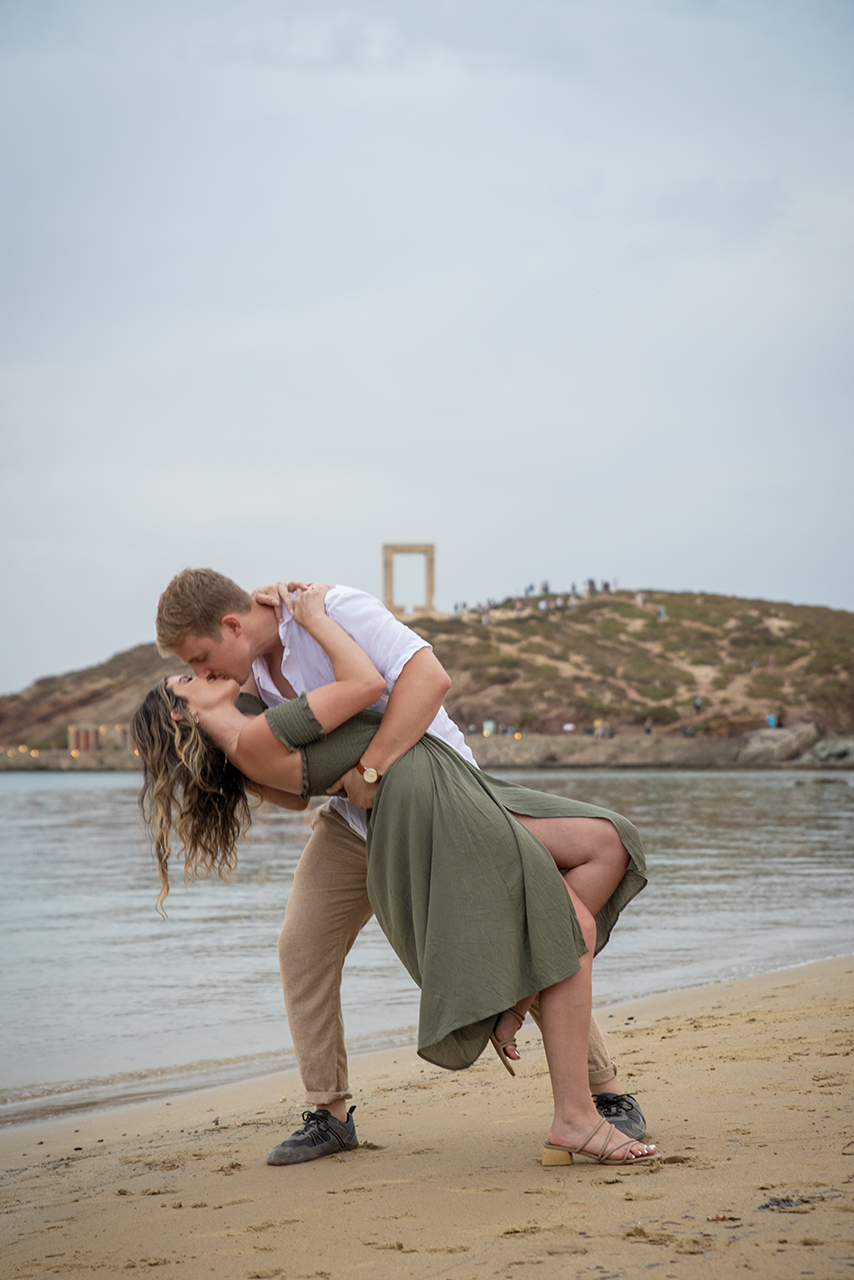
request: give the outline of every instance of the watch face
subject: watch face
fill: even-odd
[[[364,771],[363,776],[366,783],[371,784],[375,783],[378,779],[378,775],[376,770],[372,768],[365,768]]]

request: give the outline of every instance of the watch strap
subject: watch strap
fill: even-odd
[[[370,768],[366,769],[361,760],[357,762],[356,767],[357,771],[364,777],[367,773],[374,774],[373,778],[366,778],[369,784],[380,781],[382,775],[378,774],[376,770]]]

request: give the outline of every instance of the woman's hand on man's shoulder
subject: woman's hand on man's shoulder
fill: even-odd
[[[333,584],[309,584],[307,587],[296,589],[292,612],[295,621],[303,627],[307,627],[315,620],[325,614],[325,599]]]
[[[295,591],[308,589],[312,584],[297,580],[291,580],[287,582],[279,581],[256,588],[250,593],[254,602],[274,608],[279,622],[283,621],[283,611],[286,607],[289,614],[293,615],[293,601],[291,597]]]

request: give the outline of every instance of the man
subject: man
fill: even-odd
[[[379,779],[426,731],[442,739],[473,765],[474,761],[461,733],[441,706],[451,681],[425,640],[396,620],[375,598],[351,588],[335,586],[326,594],[326,611],[366,651],[386,681],[386,691],[372,707],[384,713],[382,723],[364,756],[330,791],[346,790],[347,801],[337,795],[312,815],[312,834],[298,864],[279,942],[279,959],[291,1038],[309,1106],[303,1127],[268,1154],[269,1164],[297,1164],[358,1146],[352,1115],[340,991],[342,967],[353,942],[372,914],[366,888],[366,810],[371,808]],[[187,569],[178,574],[161,595],[157,613],[157,643],[162,654],[175,653],[202,678],[230,677],[270,707],[334,680],[331,663],[316,641],[293,620],[290,592],[305,584],[292,582],[249,595],[233,582],[209,569]],[[595,1018],[590,1031],[589,1080],[600,1113],[629,1137],[642,1137],[646,1125],[633,1097],[623,1094]],[[614,839],[611,823],[577,818],[580,840],[598,839],[604,827]],[[543,839],[542,820],[520,818]]]

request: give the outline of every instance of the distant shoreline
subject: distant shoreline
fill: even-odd
[[[837,740],[829,739],[817,742],[803,732],[812,726],[796,726],[790,730],[760,730],[735,738],[720,738],[704,735],[688,738],[666,733],[622,734],[603,739],[581,734],[525,734],[518,740],[509,735],[470,735],[465,739],[480,767],[490,772],[499,769],[530,770],[642,769],[733,770],[770,769],[815,770],[819,769],[854,770],[854,749],[845,749],[850,740],[838,740],[839,751],[832,753]],[[110,749],[82,753],[74,759],[66,749],[42,750],[38,755],[0,756],[0,772],[61,772],[65,773],[114,772],[140,772],[139,758],[129,752]]]

